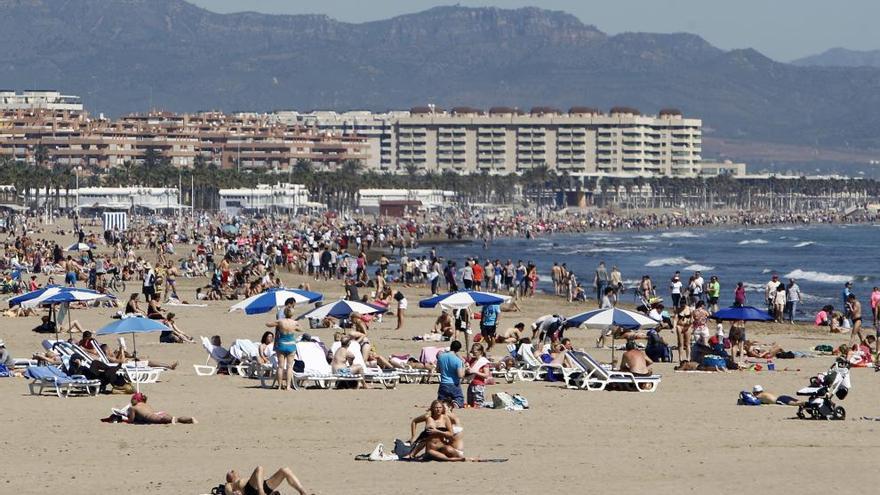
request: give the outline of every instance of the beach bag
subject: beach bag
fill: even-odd
[[[304,361],[300,360],[294,360],[294,363],[292,368],[295,373],[303,373],[305,370],[305,365]]]
[[[522,406],[517,406],[512,396],[507,393],[503,392],[500,392],[493,394],[492,399],[493,409],[509,410],[522,409]]]
[[[760,406],[761,402],[758,398],[751,393],[747,391],[741,391],[740,396],[739,405],[756,406]]]
[[[714,355],[705,355],[702,361],[703,366],[712,368],[715,367],[722,368],[726,368],[727,362],[723,357]]]
[[[9,370],[5,364],[0,364],[0,377],[10,377],[11,375]]]
[[[522,407],[522,409],[527,409],[529,408],[529,404],[527,399],[523,396],[519,394],[514,394],[512,398],[515,405]]]

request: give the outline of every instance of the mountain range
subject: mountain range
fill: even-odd
[[[860,51],[837,47],[828,50],[822,53],[805,57],[792,61],[792,64],[802,66],[843,67],[871,67],[880,68],[880,50],[872,50]]]
[[[82,96],[88,110],[113,115],[159,108],[175,111],[306,109],[401,109],[433,103],[441,107],[555,106],[635,107],[648,114],[672,106],[704,121],[704,135],[729,142],[778,143],[803,149],[806,162],[817,149],[843,150],[872,156],[880,141],[880,67],[831,67],[777,62],[752,49],[722,50],[693,34],[625,33],[611,36],[569,14],[535,8],[517,9],[442,7],[380,21],[352,24],[319,15],[217,14],[180,0],[0,0],[0,26],[5,42],[0,54],[0,88],[51,88]]]

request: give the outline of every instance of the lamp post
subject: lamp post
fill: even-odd
[[[75,210],[78,217],[79,207],[79,180],[79,176],[82,169],[82,165],[77,165],[74,170],[75,170],[76,200]]]

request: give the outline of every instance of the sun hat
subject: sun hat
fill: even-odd
[[[753,392],[754,394],[758,394],[764,391],[763,387],[760,385],[755,385],[753,388]]]

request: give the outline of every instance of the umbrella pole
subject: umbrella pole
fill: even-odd
[[[137,358],[136,341],[136,336],[134,332],[130,335],[132,335],[133,345],[133,353],[134,365],[137,366],[137,362],[138,362]],[[139,380],[135,380],[136,392],[140,393],[139,392]],[[124,359],[124,355],[123,353],[123,357]]]

